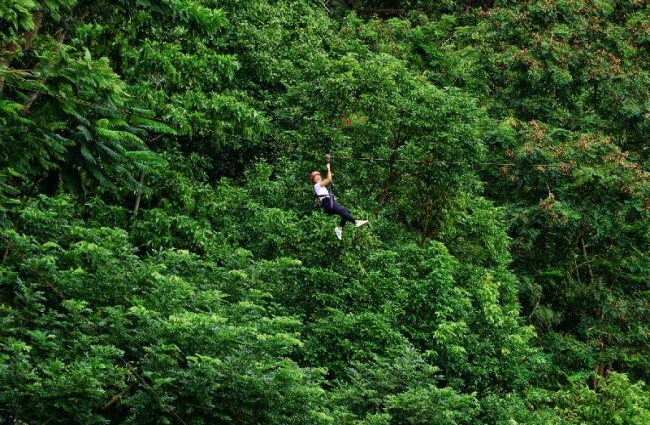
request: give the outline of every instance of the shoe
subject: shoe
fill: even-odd
[[[342,228],[338,227],[335,227],[335,231],[336,235],[339,240],[342,240]]]
[[[360,227],[368,223],[368,221],[366,220],[355,220],[355,225],[356,227]]]

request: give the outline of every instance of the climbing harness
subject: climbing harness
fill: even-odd
[[[335,199],[332,193],[331,193],[328,188],[328,195],[320,195],[316,194],[316,201],[317,201],[319,205],[323,206],[327,205],[331,211],[334,207],[334,205]],[[323,205],[323,201],[326,200],[327,204]]]
[[[328,188],[328,195],[320,195],[316,194],[317,199],[319,204],[322,206],[323,204],[323,200],[328,199],[329,201],[329,206],[331,210],[333,208],[334,198]]]

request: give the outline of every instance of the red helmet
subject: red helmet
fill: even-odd
[[[310,180],[313,181],[316,175],[320,175],[320,172],[318,171],[313,171],[310,175]]]

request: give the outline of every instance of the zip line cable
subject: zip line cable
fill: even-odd
[[[524,164],[500,162],[472,162],[454,161],[436,160],[432,158],[425,160],[420,160],[393,158],[385,158],[350,156],[327,154],[324,155],[316,152],[290,148],[283,148],[287,151],[310,155],[315,157],[326,156],[333,158],[340,159],[363,162],[382,162],[424,164],[461,165],[475,166],[473,165],[484,166],[517,167],[527,166],[526,167],[570,167],[573,165],[569,163],[555,163],[533,164]]]
[[[119,354],[118,358],[124,364],[126,371],[134,377],[140,382],[152,393],[157,401],[179,422],[183,425],[187,425],[186,423],[169,404],[168,405],[149,383],[147,383],[143,376],[135,370],[127,360]],[[21,253],[19,248],[6,236],[0,233],[0,236],[7,246],[13,248],[13,250],[23,263],[27,265],[38,277],[42,281],[49,287],[56,296],[60,298],[62,302],[69,301],[47,277],[45,276]],[[73,309],[74,314],[89,326],[89,327],[101,341],[103,336],[92,322],[78,311]],[[119,393],[103,406],[105,408],[111,405],[122,393]]]
[[[557,167],[561,168],[571,166],[567,163],[525,164],[494,162],[476,162],[456,161],[436,160],[431,157],[425,160],[421,160],[394,158],[382,158],[358,156],[330,155],[331,158],[365,162],[382,162],[424,164],[464,165],[473,166],[528,167]],[[3,85],[12,87],[18,90],[26,90],[52,97],[72,102],[91,107],[110,110],[127,115],[136,116],[145,119],[162,122],[169,125],[173,128],[173,122],[167,119],[147,117],[141,113],[119,108],[115,106],[86,101],[81,99],[73,98],[68,98],[60,95],[54,94],[31,88],[22,88],[6,82]],[[236,138],[243,141],[250,142],[256,141],[243,136],[203,127],[199,127],[200,129],[210,133]],[[283,147],[284,150],[291,152],[302,153],[314,156],[316,158],[325,156],[323,154],[287,147]],[[30,81],[21,77],[17,77],[24,81]],[[0,72],[9,73],[6,71],[0,70]]]

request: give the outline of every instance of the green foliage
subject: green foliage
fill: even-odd
[[[605,378],[597,379],[598,386],[595,390],[587,387],[582,381],[583,376],[576,376],[567,389],[555,392],[537,391],[529,393],[529,401],[534,404],[535,413],[532,418],[524,418],[519,415],[514,415],[521,423],[547,423],[549,417],[554,417],[553,423],[625,424],[643,424],[650,418],[648,409],[650,392],[644,382],[631,383],[626,375],[614,373]],[[550,412],[549,403],[552,403],[554,412]]]
[[[86,48],[75,49],[66,43],[66,35],[60,27],[64,22],[61,13],[68,13],[74,2],[47,2],[42,6],[31,2],[32,13],[29,18],[16,22],[3,33],[0,45],[6,46],[8,54],[3,57],[0,79],[0,90],[4,97],[0,111],[0,134],[3,168],[11,166],[13,173],[5,173],[1,191],[5,206],[15,202],[15,198],[5,196],[16,190],[27,193],[39,190],[54,192],[59,184],[74,192],[83,193],[98,185],[116,194],[124,188],[134,190],[138,187],[137,176],[141,171],[153,172],[163,161],[149,152],[141,138],[146,135],[146,127],[130,121],[126,107],[127,87],[114,71],[106,58],[98,59]],[[18,17],[29,9],[21,8],[26,4],[19,3],[15,5]]]
[[[513,237],[514,266],[524,282],[521,299],[527,313],[539,329],[567,334],[589,347],[588,354],[577,356],[592,359],[571,363],[572,355],[566,358],[573,368],[600,366],[601,371],[626,363],[626,370],[637,378],[645,380],[646,365],[630,351],[644,353],[648,302],[645,292],[648,262],[642,253],[648,245],[645,229],[647,225],[648,176],[630,152],[624,151],[609,138],[591,134],[577,134],[536,122],[522,123],[511,120],[502,125],[494,140],[518,166],[505,166],[499,171],[508,179],[491,193],[501,199],[501,193],[518,194],[517,198],[510,201],[511,232]]]
[[[478,404],[472,395],[460,395],[449,388],[441,389],[432,386],[422,389],[411,390],[406,393],[389,397],[388,411],[391,415],[391,420],[397,423],[422,424],[468,424],[475,423]],[[432,405],[438,406],[435,410],[431,409]]]
[[[192,418],[193,423],[206,423],[216,419],[243,422],[298,423],[326,421],[327,416],[319,383],[321,372],[317,369],[303,368],[287,357],[302,344],[295,331],[300,322],[290,317],[267,314],[265,296],[254,291],[246,292],[239,300],[227,301],[228,295],[218,290],[220,283],[228,280],[228,270],[206,263],[187,251],[164,251],[153,257],[137,258],[123,230],[104,228],[91,229],[70,225],[61,227],[67,215],[58,215],[54,207],[64,211],[72,206],[64,199],[43,199],[43,203],[25,211],[24,225],[39,230],[47,242],[19,236],[16,232],[3,232],[9,251],[5,258],[2,286],[4,324],[0,354],[3,360],[0,397],[3,401],[0,415],[27,421],[79,422],[94,423],[128,417],[137,422],[147,422],[153,417]]]
[[[501,2],[272,1],[19,1],[0,5],[0,422],[25,423],[446,423],[644,423],[648,421],[648,220],[647,126],[648,8],[644,2],[579,1]],[[359,229],[348,225],[340,242],[332,233],[336,220],[316,207],[306,173],[322,167],[325,153],[332,154],[336,199],[369,224]]]
[[[218,175],[233,175],[240,172],[258,153],[260,136],[266,133],[266,117],[252,106],[249,94],[235,88],[233,81],[241,65],[233,53],[225,48],[221,37],[231,24],[220,7],[220,1],[189,1],[159,2],[109,2],[100,1],[81,7],[88,16],[76,28],[76,43],[81,46],[92,44],[97,51],[111,59],[116,70],[127,84],[132,95],[128,105],[154,111],[157,117],[176,130],[179,137],[167,137],[156,143],[156,149],[179,147],[188,154],[197,153],[212,159],[208,170]]]
[[[648,125],[646,104],[648,83],[647,44],[643,39],[641,28],[647,20],[647,5],[640,2],[628,2],[620,5],[610,1],[602,1],[595,4],[582,1],[548,1],[542,2],[515,4],[493,8],[480,14],[481,19],[477,27],[467,34],[473,45],[476,32],[480,33],[484,52],[486,72],[497,89],[493,94],[498,100],[493,106],[506,113],[512,111],[525,121],[533,119],[578,131],[602,131],[616,138],[617,142],[632,144],[637,149],[645,151],[642,141]]]

